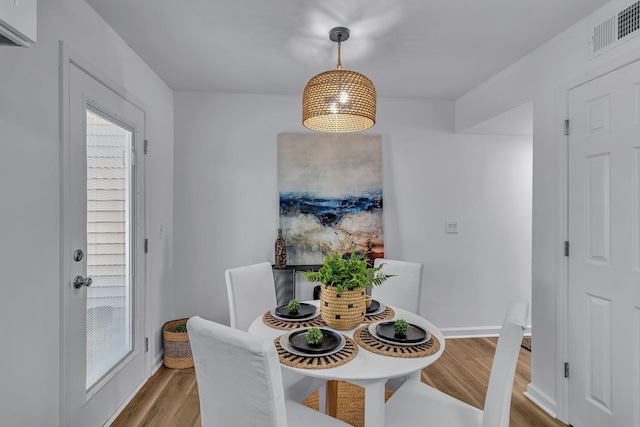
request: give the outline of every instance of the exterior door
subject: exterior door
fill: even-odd
[[[568,312],[569,354],[569,418],[573,426],[640,426],[640,303],[640,62],[624,67],[571,90],[569,96],[570,129],[569,144],[569,240],[570,244]]]
[[[144,112],[76,65],[70,62],[68,76],[68,139],[63,150],[64,202],[63,225],[64,241],[63,258],[65,310],[64,353],[65,372],[64,395],[65,404],[64,425],[72,427],[100,426],[106,423],[114,413],[146,379],[147,363],[144,348],[144,218],[144,172],[142,159],[136,155],[144,139]]]

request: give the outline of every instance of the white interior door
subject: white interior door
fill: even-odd
[[[136,155],[144,139],[144,112],[71,62],[68,77],[68,139],[63,150],[64,184],[64,241],[63,258],[65,310],[64,352],[65,374],[64,394],[66,427],[102,426],[146,378],[146,357],[144,347],[144,195],[144,163]]]
[[[569,96],[570,127],[569,146],[569,285],[569,418],[573,426],[640,426],[640,133],[640,62],[627,66],[571,90]]]

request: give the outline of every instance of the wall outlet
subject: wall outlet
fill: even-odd
[[[449,234],[458,234],[459,232],[459,222],[457,221],[447,221],[446,224],[446,233]]]

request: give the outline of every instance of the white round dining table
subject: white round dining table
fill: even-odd
[[[385,384],[387,380],[398,377],[419,376],[422,369],[436,361],[441,355],[445,348],[445,341],[443,335],[437,327],[421,316],[399,308],[391,307],[396,314],[391,320],[402,318],[408,322],[427,330],[440,341],[440,349],[433,354],[424,357],[406,358],[388,356],[374,353],[358,345],[358,352],[355,358],[340,366],[323,369],[305,369],[293,367],[282,364],[285,369],[290,369],[304,375],[330,380],[343,380],[364,387],[365,391],[365,427],[384,427],[384,416]],[[265,324],[261,315],[254,320],[249,328],[250,333],[273,340],[289,331],[273,328]],[[349,330],[338,330],[327,326],[323,327],[345,335],[353,339],[354,332],[364,324]],[[305,302],[319,306],[319,300]]]

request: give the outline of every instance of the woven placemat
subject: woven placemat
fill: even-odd
[[[378,354],[392,357],[409,358],[415,358],[428,356],[437,352],[440,348],[440,344],[438,339],[432,335],[430,340],[423,344],[411,345],[396,345],[387,343],[379,340],[372,336],[368,330],[369,326],[364,326],[354,331],[354,338],[357,344],[369,351]]]
[[[274,341],[278,354],[281,363],[293,367],[307,369],[323,369],[336,367],[345,364],[355,358],[358,352],[358,346],[351,338],[344,336],[346,340],[345,346],[339,352],[324,356],[302,356],[291,353],[283,348],[279,343],[280,337],[276,338]]]
[[[321,327],[326,326],[326,324],[320,315],[308,320],[296,321],[292,321],[284,320],[274,317],[271,313],[271,311],[267,311],[263,316],[262,320],[264,324],[270,327],[275,329],[286,330],[293,330],[301,328],[316,327]]]
[[[379,321],[392,319],[395,315],[395,314],[394,310],[387,306],[382,312],[375,314],[369,315],[365,315],[365,317],[364,322],[369,323]]]

